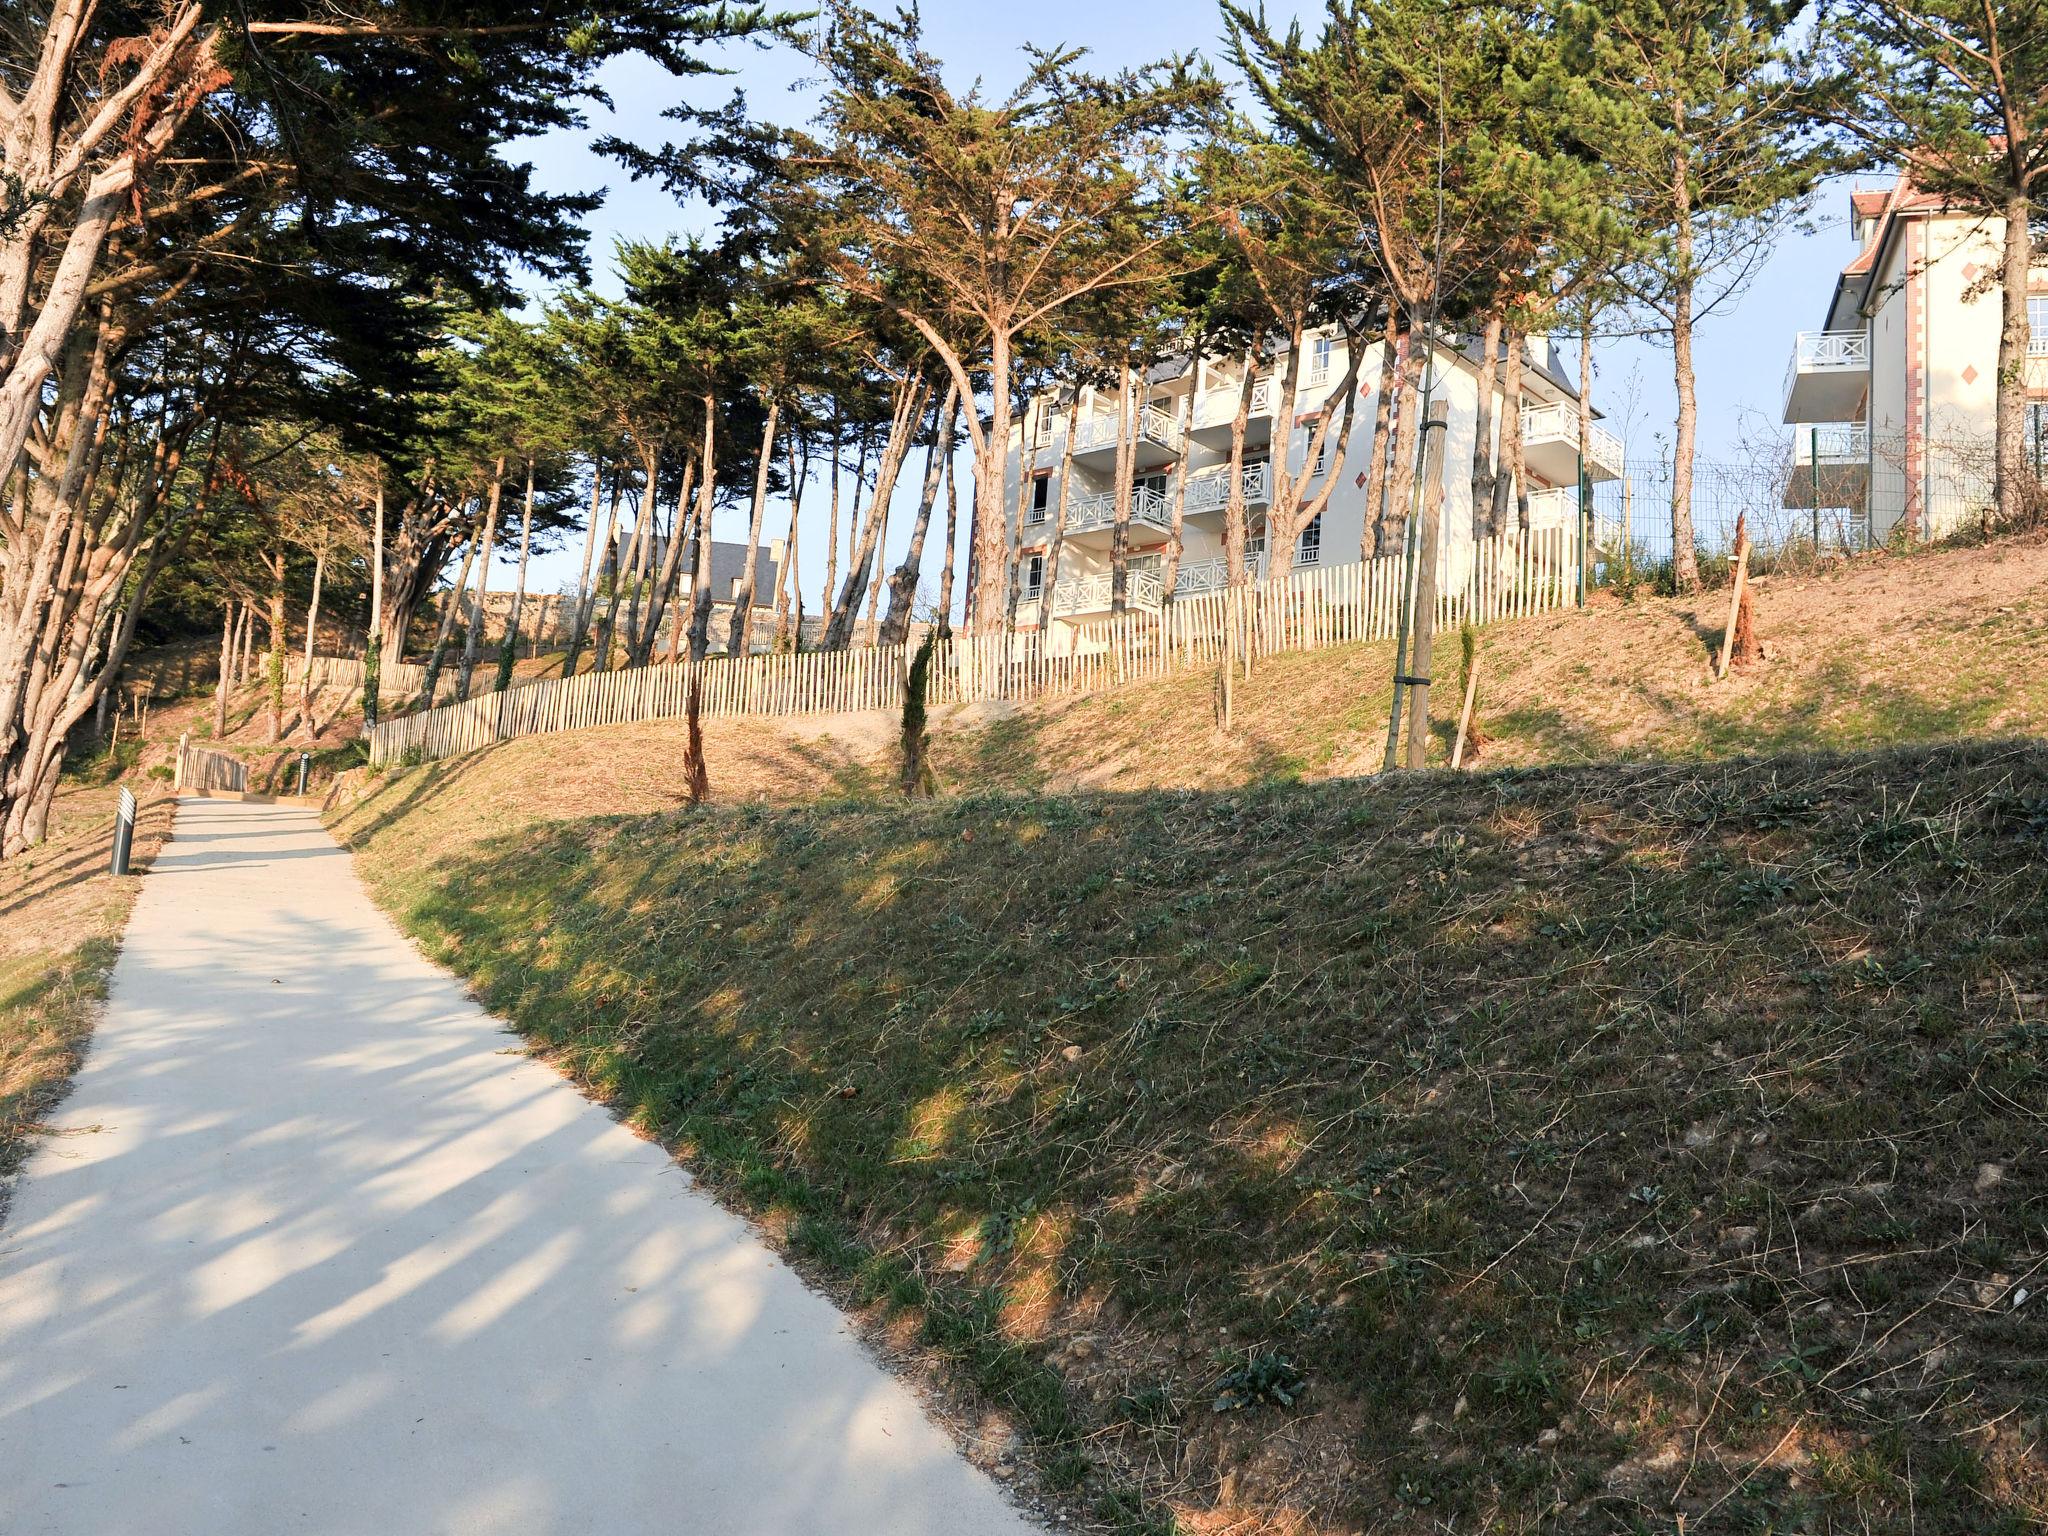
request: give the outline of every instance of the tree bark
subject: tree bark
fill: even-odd
[[[691,663],[701,663],[707,652],[713,600],[711,565],[713,539],[712,528],[716,474],[716,398],[707,393],[701,400],[704,417],[704,430],[700,454],[701,474],[696,522],[697,545],[693,563],[691,591],[692,596],[689,632]]]
[[[481,528],[474,531],[467,543],[456,581],[450,589],[438,623],[436,638],[427,660],[417,708],[423,710],[431,708],[453,627],[455,615],[466,592],[470,571],[476,555],[481,535]]]
[[[312,589],[307,616],[300,703],[301,718],[310,735],[316,740],[319,734],[313,711],[313,664],[316,653],[316,636],[327,552],[323,545],[316,552]]]
[[[1500,345],[1504,321],[1497,309],[1487,315],[1482,335],[1483,356],[1478,378],[1478,397],[1471,477],[1471,503],[1472,535],[1475,541],[1485,539],[1493,530],[1492,508],[1496,478],[1495,395],[1498,381]]]
[[[1391,453],[1388,437],[1399,380],[1396,312],[1391,303],[1381,344],[1381,355],[1365,504],[1366,514],[1361,520],[1360,558],[1363,562],[1378,558]],[[1475,506],[1474,518],[1482,515]]]
[[[936,429],[928,454],[927,463],[905,559],[889,579],[890,601],[877,641],[882,646],[902,645],[907,641],[925,543],[945,464],[950,458],[957,426],[958,394],[950,382],[935,423]]]
[[[1115,465],[1115,494],[1111,544],[1111,611],[1113,615],[1125,612],[1128,596],[1128,562],[1130,539],[1130,522],[1134,492],[1136,429],[1141,403],[1134,395],[1132,366],[1127,359],[1121,367],[1118,398],[1118,441]]]
[[[505,633],[501,646],[494,691],[503,692],[510,686],[515,663],[529,563],[531,530],[535,498],[535,467],[533,458],[526,459],[526,481],[519,542],[519,552],[514,587],[509,608]]]
[[[1059,470],[1059,488],[1054,527],[1049,544],[1039,605],[1038,626],[1042,642],[1048,634],[1055,603],[1056,588],[1063,551],[1073,474],[1073,453],[1080,412],[1081,389],[1077,382],[1071,393]]]
[[[1697,591],[1699,579],[1692,505],[1697,409],[1693,354],[1693,313],[1694,283],[1692,260],[1694,245],[1688,160],[1682,149],[1674,158],[1673,192],[1674,276],[1671,316],[1676,390],[1678,398],[1671,499],[1673,585],[1681,595]]]
[[[563,677],[575,675],[580,651],[587,635],[596,597],[592,573],[593,556],[598,544],[599,517],[604,479],[603,460],[593,455],[590,504],[584,549],[577,590],[570,640],[563,667]]]
[[[729,628],[728,649],[730,654],[742,656],[750,654],[755,590],[755,565],[766,504],[767,486],[772,460],[775,435],[779,424],[779,402],[770,400],[754,482],[744,567]]]
[[[1225,549],[1229,584],[1235,588],[1247,582],[1248,523],[1244,491],[1244,461],[1245,441],[1256,384],[1258,348],[1249,346],[1244,352],[1238,400],[1232,423],[1226,492]],[[1269,488],[1271,480],[1269,446]]]
[[[950,637],[958,516],[957,493],[953,453],[946,454],[945,476],[947,505],[946,544],[942,566],[937,620],[941,637]]]
[[[1387,497],[1376,532],[1375,555],[1386,555],[1398,551],[1405,542],[1408,521],[1414,507],[1416,455],[1420,427],[1422,370],[1432,362],[1430,342],[1416,316],[1411,313],[1404,317],[1400,366],[1401,382],[1391,464],[1388,474]]]
[[[2027,364],[2031,335],[2027,311],[2032,269],[2031,200],[2024,189],[2007,193],[2001,274],[2002,309],[1996,401],[1994,497],[2001,522],[2009,529],[2022,526],[2030,489],[2038,495],[2026,454]]]
[[[504,459],[502,455],[494,463],[469,626],[465,638],[457,688],[457,700],[466,701],[470,695],[475,665],[487,619],[485,601],[488,594],[488,582],[502,497]]]
[[[1502,405],[1501,452],[1502,470],[1496,481],[1495,527],[1507,526],[1507,508],[1511,501],[1515,509],[1514,526],[1524,538],[1530,533],[1530,500],[1526,469],[1525,442],[1522,419],[1523,408],[1524,336],[1511,326],[1505,332],[1507,351]]]

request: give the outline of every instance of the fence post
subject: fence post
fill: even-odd
[[[186,753],[189,733],[180,733],[174,772],[174,793],[182,790],[186,768]]]

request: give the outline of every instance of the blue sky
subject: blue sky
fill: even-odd
[[[708,105],[742,88],[755,115],[785,123],[804,120],[816,105],[805,62],[788,49],[726,48],[719,61],[732,73],[678,83],[651,65],[629,60],[613,67],[605,79],[615,108],[592,114],[588,131],[552,135],[527,147],[544,185],[558,189],[606,188],[605,203],[592,222],[591,263],[604,287],[611,246],[619,238],[654,239],[704,228],[705,210],[683,208],[657,186],[632,182],[620,167],[591,153],[589,145],[602,132],[656,145],[673,135],[661,112],[681,98]],[[1730,456],[1776,427],[1785,366],[1795,331],[1819,325],[1835,276],[1851,255],[1844,187],[1830,190],[1813,211],[1814,232],[1786,236],[1742,296],[1703,323],[1696,338],[1701,459]],[[1141,63],[1172,50],[1201,50],[1223,68],[1220,17],[1203,3],[1127,0],[1117,5],[1049,0],[1014,7],[938,0],[922,9],[928,45],[959,83],[978,76],[998,95],[1017,77],[1025,44],[1085,46],[1100,69]],[[1668,347],[1640,339],[1615,337],[1596,346],[1594,401],[1637,458],[1657,457],[1671,435],[1676,403]],[[823,571],[822,508],[810,502],[802,570],[807,611],[817,612]],[[536,582],[549,589],[574,576],[574,562],[559,553],[541,562]],[[744,537],[744,513],[730,513],[718,536]],[[787,506],[771,508],[765,527],[777,534],[787,527]],[[927,545],[927,570],[936,573],[940,551]],[[1301,7],[1311,27],[1321,11]]]

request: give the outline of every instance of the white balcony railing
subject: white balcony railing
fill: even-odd
[[[1069,535],[1113,527],[1116,519],[1116,492],[1110,491],[1074,499],[1069,509],[1066,531]],[[1170,530],[1170,512],[1168,499],[1164,494],[1149,487],[1134,487],[1131,493],[1130,520],[1133,524],[1146,524],[1161,530]]]
[[[1121,422],[1118,412],[1110,411],[1083,418],[1076,426],[1073,446],[1076,453],[1117,447],[1121,434]],[[1138,412],[1137,435],[1178,453],[1182,440],[1181,428],[1171,413],[1156,405],[1146,405]]]
[[[1231,382],[1208,389],[1201,402],[1198,420],[1202,427],[1229,426],[1234,420],[1241,393],[1241,382]],[[1275,396],[1273,379],[1269,376],[1255,379],[1248,415],[1255,418],[1270,414]]]
[[[1801,374],[1868,372],[1870,365],[1870,339],[1868,331],[1814,331],[1798,333],[1786,374],[1785,389],[1788,397]]]
[[[1113,572],[1063,580],[1054,587],[1053,612],[1055,616],[1071,616],[1111,610],[1113,600]],[[1155,612],[1162,604],[1163,578],[1157,569],[1127,571],[1126,607]]]
[[[1547,442],[1560,442],[1575,451],[1580,448],[1578,410],[1576,405],[1559,402],[1525,407],[1522,414],[1522,431],[1525,447]],[[1596,423],[1589,423],[1584,450],[1587,461],[1619,472],[1623,467],[1624,449],[1619,439]]]
[[[1858,424],[1835,424],[1816,427],[1804,426],[1796,428],[1794,434],[1794,462],[1799,465],[1862,462],[1870,457],[1870,437],[1868,425]]]
[[[1187,484],[1184,510],[1188,515],[1226,509],[1229,499],[1229,470],[1227,466],[1190,476]],[[1270,500],[1270,482],[1269,465],[1261,463],[1241,467],[1244,503],[1248,506],[1265,506]]]
[[[1576,514],[1576,498],[1568,488],[1534,488],[1530,493],[1530,521],[1533,528],[1573,527]]]
[[[1804,332],[1798,333],[1792,365],[1798,371],[1865,370],[1870,366],[1870,339],[1867,330]]]
[[[1176,596],[1187,596],[1225,589],[1229,583],[1229,567],[1227,557],[1219,557],[1184,563],[1178,571],[1174,588]],[[1265,577],[1265,540],[1261,535],[1247,540],[1246,566],[1249,579],[1256,581]],[[1320,566],[1320,539],[1314,544],[1297,543],[1295,568]]]

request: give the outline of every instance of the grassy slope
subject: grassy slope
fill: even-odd
[[[548,817],[658,807],[673,787],[662,726],[536,743],[391,777],[340,820],[379,896],[498,1010],[852,1294],[898,1308],[1029,1432],[1041,1463],[1113,1525],[1179,1519],[1187,1530],[1672,1530],[2022,1531],[2048,1518],[2043,1406],[2048,1400],[2048,1168],[2040,1153],[2048,1091],[2048,753],[2015,744],[1771,763],[1555,770],[1210,792],[955,799],[918,807],[849,797],[574,821]],[[722,787],[779,798],[863,784],[858,751],[763,740],[758,771],[730,732],[710,752]],[[1971,725],[2028,725],[2036,702],[1972,704]],[[1961,641],[1988,659],[2037,643],[1997,626]],[[1852,735],[1868,694],[1810,717]],[[1060,747],[1050,726],[1003,773]]]
[[[1484,631],[1480,721],[1493,740],[1479,760],[1484,766],[1859,748],[1950,737],[2037,734],[2048,729],[2048,544],[2039,540],[1897,558],[1873,556],[1820,578],[1773,578],[1756,585],[1758,627],[1773,656],[1756,672],[1713,683],[1708,666],[1726,617],[1724,593],[1687,601],[1642,598],[1628,607],[1604,596],[1595,610],[1521,621]],[[958,786],[1220,787],[1260,777],[1319,777],[1376,772],[1383,754],[1393,660],[1391,643],[1268,658],[1237,691],[1231,735],[1215,729],[1212,676],[1197,674],[1021,714],[983,729],[942,736],[937,761]],[[1439,644],[1436,759],[1445,760],[1458,702],[1456,635]]]
[[[107,873],[116,789],[80,786],[60,791],[48,842],[24,857],[0,866],[0,1177],[14,1171],[44,1115],[61,1095],[84,1050],[116,954],[119,935],[139,888],[139,875],[117,880]],[[145,801],[133,849],[133,867],[143,868],[170,830],[172,803],[162,798]]]

